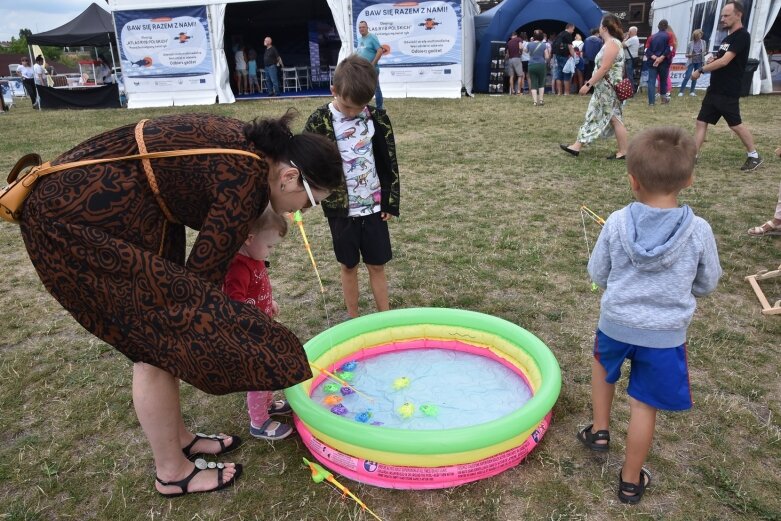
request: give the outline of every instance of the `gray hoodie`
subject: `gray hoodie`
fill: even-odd
[[[670,209],[652,208],[637,201],[612,214],[607,220],[588,263],[588,271],[593,281],[605,290],[602,300],[598,327],[606,335],[621,342],[653,348],[673,348],[685,343],[687,329],[696,307],[695,297],[705,296],[714,290],[722,274],[715,240],[709,224],[703,219],[696,216],[688,206]]]

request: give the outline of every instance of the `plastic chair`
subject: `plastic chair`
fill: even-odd
[[[329,85],[333,84],[333,77],[336,67],[337,66],[329,66],[329,75],[328,73],[329,81]]]
[[[283,92],[287,92],[289,90],[300,91],[300,83],[299,83],[297,71],[295,67],[284,67],[282,70],[282,84]]]
[[[265,70],[263,69],[259,69],[257,74],[258,74],[259,79],[260,91],[261,95],[266,89],[266,77]]]

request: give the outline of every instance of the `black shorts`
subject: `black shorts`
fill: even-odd
[[[702,106],[698,115],[697,120],[710,124],[716,124],[722,116],[730,127],[736,126],[742,123],[739,106],[739,99],[740,98],[707,92],[702,102]]]
[[[522,61],[522,68],[524,73],[528,73],[529,60],[525,60],[527,61]]]
[[[362,257],[364,263],[371,265],[383,265],[392,259],[392,254],[389,231],[387,222],[382,220],[381,211],[370,215],[358,217],[329,217],[328,221],[332,236],[333,246],[337,261],[349,268],[354,268]]]

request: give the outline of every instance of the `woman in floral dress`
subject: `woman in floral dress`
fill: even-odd
[[[613,87],[619,83],[623,76],[624,64],[622,50],[622,43],[623,34],[620,21],[613,15],[608,14],[603,17],[598,32],[604,43],[595,60],[595,70],[590,80],[581,87],[579,93],[585,96],[593,86],[594,90],[587,110],[584,123],[580,129],[576,142],[568,146],[561,143],[560,148],[573,156],[578,156],[583,146],[592,142],[599,137],[608,137],[615,135],[618,149],[615,154],[611,154],[607,159],[625,159],[628,143],[628,135],[622,119],[622,105],[617,96]]]

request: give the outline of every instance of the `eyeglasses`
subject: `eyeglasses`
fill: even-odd
[[[289,160],[290,164],[299,171],[302,181],[302,183],[309,199],[308,204],[303,208],[316,207],[319,203],[314,199],[313,193],[309,184],[304,174],[302,169],[295,164],[292,160]]]

